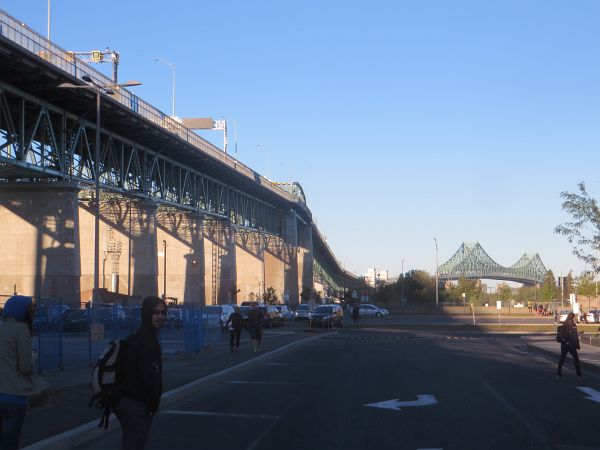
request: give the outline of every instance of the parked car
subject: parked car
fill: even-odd
[[[164,326],[168,328],[172,328],[179,329],[183,326],[183,312],[181,308],[168,308]]]
[[[600,318],[600,310],[592,309],[586,313],[586,319],[588,323],[598,323]]]
[[[378,307],[372,304],[361,304],[359,310],[359,315],[362,317],[383,317],[389,315],[389,311],[386,309]]]
[[[309,305],[305,304],[300,304],[297,308],[293,313],[293,319],[295,322],[302,321],[306,321],[310,320],[312,311]]]
[[[293,312],[289,309],[287,305],[275,305],[275,306],[278,310],[284,320],[292,320],[293,316]]]
[[[560,310],[558,314],[558,321],[562,323],[563,322],[565,321],[568,315],[568,314],[572,312],[572,310]]]
[[[71,331],[76,332],[87,331],[89,327],[89,311],[86,309],[70,309],[63,314],[63,331]]]
[[[207,321],[209,326],[216,326],[220,327],[224,331],[226,330],[225,325],[228,321],[229,317],[234,311],[234,306],[227,304],[222,305],[209,305],[204,308],[203,317]]]
[[[335,304],[328,305],[321,305],[316,308],[311,314],[311,326],[313,327],[317,326],[326,327],[330,328],[334,326],[343,327],[343,315],[344,317],[343,309],[339,305]]]
[[[271,327],[275,325],[283,325],[283,318],[275,306],[269,305],[262,305],[257,307],[261,310],[262,318],[262,323],[263,327]],[[249,313],[253,306],[245,305],[240,307],[240,312],[244,321],[248,321],[247,320]]]

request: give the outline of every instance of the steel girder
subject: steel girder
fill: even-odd
[[[473,278],[482,278],[508,280],[516,281],[528,284],[542,283],[547,271],[538,254],[524,254],[516,263],[509,267],[502,266],[495,262],[485,251],[478,242],[474,243],[463,243],[460,247],[450,259],[438,268],[439,278],[444,279]]]
[[[158,149],[150,149],[130,141],[107,130],[101,129],[99,167],[94,167],[95,124],[0,82],[0,180],[21,180],[25,181],[58,180],[76,181],[84,185],[93,186],[98,175],[102,189],[147,199],[228,220],[234,225],[276,234],[281,232],[281,211],[277,208],[164,156]]]

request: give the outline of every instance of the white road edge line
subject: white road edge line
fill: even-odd
[[[511,413],[540,443],[547,444],[549,440],[543,434],[539,432],[537,428],[522,414],[487,383],[483,383],[483,385],[501,405]]]
[[[268,385],[314,385],[314,383],[304,382],[291,382],[269,381],[252,381],[234,380],[230,380],[232,381],[227,381],[228,384],[245,384]]]

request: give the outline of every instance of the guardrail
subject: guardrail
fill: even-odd
[[[280,196],[296,204],[303,209],[309,211],[307,207],[301,204],[299,200],[247,166],[222,151],[181,124],[171,117],[124,88],[112,89],[116,94],[108,96],[133,112],[167,131],[221,162],[235,171],[246,176]],[[46,38],[0,9],[0,36],[2,36],[72,76],[80,79],[84,75],[90,76],[94,82],[100,85],[109,86],[114,84],[113,80],[75,56],[71,53],[54,44]]]

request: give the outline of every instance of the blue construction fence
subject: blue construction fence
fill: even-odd
[[[124,338],[138,329],[141,321],[141,306],[126,307],[119,304],[102,305],[80,308],[71,308],[60,300],[50,299],[36,299],[36,313],[34,317],[32,346],[39,373],[48,372],[93,365],[110,340]],[[169,307],[164,326],[159,335],[164,356],[185,353],[197,353],[203,348],[223,342],[228,339],[228,333],[223,332],[222,322],[218,308],[213,306],[203,307],[192,305],[184,305],[180,307]]]

